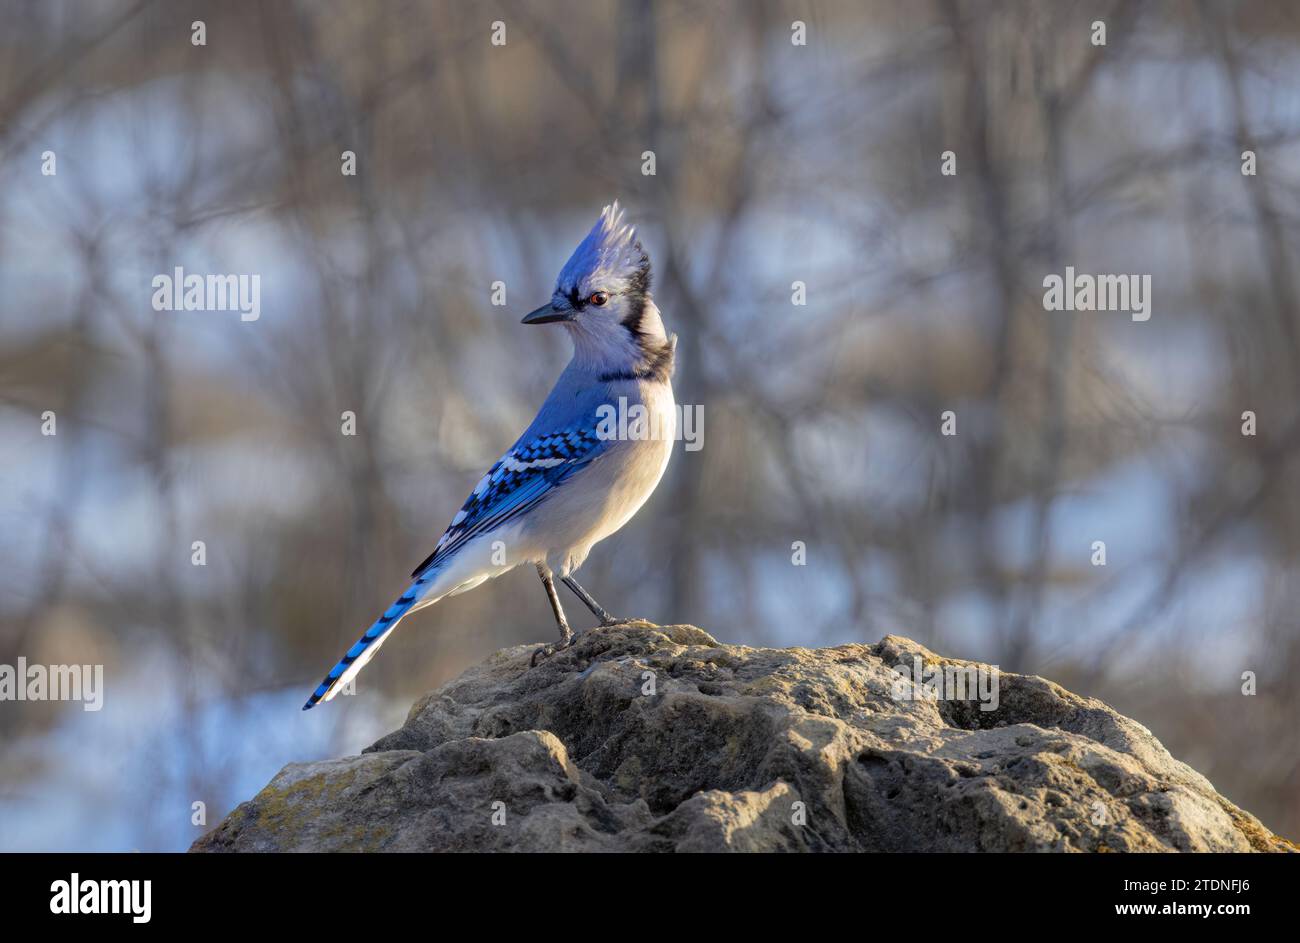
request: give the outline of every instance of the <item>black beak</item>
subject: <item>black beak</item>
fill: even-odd
[[[522,324],[541,324],[569,320],[572,313],[565,311],[558,311],[549,303],[532,311],[522,319]]]

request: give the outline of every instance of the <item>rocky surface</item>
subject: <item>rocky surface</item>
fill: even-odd
[[[636,624],[586,632],[575,646],[530,671],[531,645],[503,650],[414,704],[405,725],[355,757],[286,766],[264,789],[193,846],[194,851],[1272,851],[1298,850],[1221,796],[1205,778],[1171,756],[1148,730],[1099,701],[1078,696],[1041,677],[998,675],[996,710],[981,710],[979,699],[931,699],[893,666],[973,666],[937,656],[904,637],[827,649],[757,649],[721,644],[696,627]]]

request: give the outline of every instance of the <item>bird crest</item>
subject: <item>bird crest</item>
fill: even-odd
[[[581,294],[589,287],[615,288],[630,287],[639,280],[643,281],[648,277],[649,257],[638,241],[635,226],[625,222],[623,209],[615,201],[605,207],[592,229],[574,251],[557,279],[557,291],[565,296],[576,290]]]

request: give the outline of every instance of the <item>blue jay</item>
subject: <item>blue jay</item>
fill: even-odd
[[[333,667],[302,709],[333,698],[377,652],[403,617],[445,597],[465,592],[519,564],[535,564],[559,628],[560,641],[534,651],[532,665],[574,643],[554,582],[557,576],[605,626],[619,622],[572,578],[594,544],[621,528],[651,495],[667,467],[675,434],[676,410],[670,381],[677,337],[667,335],[650,291],[651,261],[616,202],[606,208],[560,272],[550,301],[523,318],[523,324],[562,324],[573,342],[574,354],[530,426],[479,481],[427,559],[413,571],[413,582]],[[497,540],[505,546],[506,565],[492,560]],[[611,416],[637,413],[640,423],[610,422]]]

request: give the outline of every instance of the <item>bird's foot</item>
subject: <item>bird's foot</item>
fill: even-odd
[[[530,667],[536,667],[539,661],[546,659],[571,646],[575,643],[576,637],[568,626],[564,626],[564,633],[558,642],[543,646],[534,651],[530,661]]]
[[[612,616],[608,616],[600,620],[600,627],[604,628],[618,626],[640,624],[640,623],[651,624],[646,619],[633,617],[631,618],[616,618]]]

